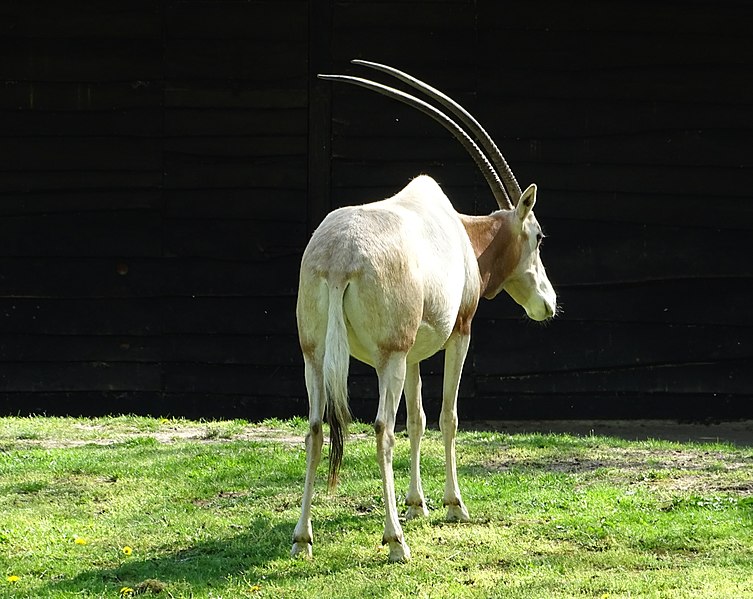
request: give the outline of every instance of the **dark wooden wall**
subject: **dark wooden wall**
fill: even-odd
[[[521,182],[539,184],[537,215],[549,236],[542,253],[565,312],[547,326],[537,326],[507,297],[482,303],[461,391],[461,415],[466,418],[597,417],[739,418],[753,416],[753,175],[752,6],[741,1],[496,2],[491,0],[413,2],[97,0],[15,1],[0,8],[0,412],[93,413],[121,412],[257,418],[307,413],[294,315],[298,260],[311,230],[331,207],[385,198],[423,171],[438,179],[461,212],[486,213],[494,201],[462,148],[436,123],[380,96],[315,80],[316,71],[361,72],[347,61],[358,57],[395,64],[438,86],[469,107],[495,137]],[[351,390],[354,409],[360,418],[373,418],[375,379],[369,370],[354,364]],[[424,392],[430,416],[437,412],[442,366],[440,356],[424,365]]]

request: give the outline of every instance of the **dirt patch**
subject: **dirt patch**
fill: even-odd
[[[577,475],[586,485],[595,479],[628,486],[648,486],[673,490],[700,492],[722,492],[747,496],[753,494],[753,456],[742,452],[727,452],[677,449],[597,447],[566,453],[549,454],[545,452],[531,457],[515,457],[515,448],[510,447],[509,454],[501,447],[498,459],[490,460],[483,464],[484,469],[499,472],[522,470],[545,471]]]
[[[73,434],[65,438],[18,438],[10,441],[15,449],[24,447],[50,449],[79,447],[89,445],[107,446],[132,441],[153,439],[162,445],[188,441],[204,443],[219,443],[235,441],[272,441],[292,445],[304,445],[305,437],[280,430],[262,427],[247,427],[239,430],[227,431],[219,430],[210,426],[185,426],[175,427],[168,425],[155,431],[128,430],[112,430],[102,425],[75,424]]]

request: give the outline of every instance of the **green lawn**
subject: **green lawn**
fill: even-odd
[[[413,559],[409,564],[391,565],[380,543],[383,523],[381,488],[370,427],[356,424],[346,447],[341,483],[334,495],[326,495],[323,463],[314,510],[314,559],[289,559],[291,536],[298,514],[305,460],[302,437],[306,427],[301,419],[252,425],[239,421],[206,423],[126,417],[105,419],[0,418],[0,597],[117,597],[138,595],[182,598],[305,597],[501,597],[545,599],[563,597],[649,597],[726,598],[753,597],[753,449],[734,446],[622,441],[612,438],[465,432],[458,439],[458,466],[461,489],[473,521],[467,524],[444,524],[441,503],[444,470],[441,436],[429,430],[423,449],[424,485],[431,513],[428,519],[404,524]],[[401,494],[408,488],[408,439],[400,434],[395,455],[396,484]]]

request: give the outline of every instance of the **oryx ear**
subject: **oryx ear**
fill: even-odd
[[[531,211],[536,201],[537,188],[536,184],[531,184],[522,194],[515,209],[518,218],[520,222],[523,222]]]

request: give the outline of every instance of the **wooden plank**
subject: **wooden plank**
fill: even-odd
[[[256,160],[283,158],[295,158],[304,159],[306,152],[305,126],[304,122],[300,120],[300,129],[289,132],[278,131],[276,135],[269,131],[264,132],[260,131],[252,135],[251,131],[233,136],[207,135],[184,135],[171,139],[165,143],[165,151],[177,155],[182,155],[188,157],[212,157],[217,159]],[[275,119],[283,120],[281,115],[275,113]]]
[[[600,223],[607,222],[635,224],[707,228],[711,225],[727,231],[729,235],[739,235],[753,228],[753,203],[742,197],[715,195],[690,195],[679,188],[675,194],[623,193],[605,194],[597,190],[587,189],[576,191],[552,190],[539,187],[535,211],[540,222],[547,230],[549,220],[553,218],[571,220],[576,217],[579,221]],[[714,207],[714,221],[710,221],[707,212],[710,206]]]
[[[11,217],[27,217],[54,214],[109,211],[122,212],[158,212],[162,206],[162,197],[160,191],[138,190],[96,190],[71,191],[61,190],[48,193],[0,193],[0,216],[4,218]]]
[[[365,375],[353,375],[349,377],[349,397],[352,405],[362,404],[370,410],[369,420],[373,420],[376,414],[379,396],[378,380],[374,371]],[[441,406],[443,378],[441,374],[422,374],[422,394],[425,406]],[[461,379],[459,397],[466,398],[474,397],[475,377],[468,376]]]
[[[11,257],[58,256],[102,257],[107,256],[151,256],[160,255],[162,251],[161,228],[161,214],[150,211],[113,211],[79,213],[70,212],[15,216],[0,218],[0,255]]]
[[[0,411],[4,414],[24,416],[40,415],[55,416],[93,417],[117,414],[152,415],[156,417],[171,416],[163,394],[157,391],[117,391],[33,392],[25,391],[0,393]],[[179,416],[179,405],[176,400],[172,407]]]
[[[30,109],[0,110],[0,129],[2,135],[18,138],[65,137],[94,139],[106,137],[111,145],[116,145],[121,138],[127,144],[132,137],[154,138],[163,135],[163,116],[161,108],[156,104],[150,107],[112,110],[97,110],[89,108],[77,110],[50,110]],[[108,153],[113,153],[110,147]]]
[[[650,165],[709,167],[728,167],[735,164],[745,168],[745,158],[740,149],[748,142],[749,133],[739,131],[711,130],[685,130],[659,132],[640,131],[636,133],[593,136],[583,134],[573,137],[551,136],[535,137],[530,133],[523,139],[502,138],[498,141],[509,160],[566,164],[605,164],[624,163]],[[385,122],[378,124],[379,118],[368,118],[368,126],[341,128],[336,143],[338,157],[362,160],[378,160],[387,157],[391,160],[410,160],[422,157],[435,162],[460,157],[464,151],[460,145],[439,127],[431,132],[402,130],[398,132]]]
[[[558,299],[567,319],[586,322],[652,323],[659,325],[678,324],[750,327],[753,321],[747,309],[753,295],[753,280],[749,278],[722,278],[665,280],[613,284],[570,286],[556,286],[557,278],[552,276],[558,293]],[[497,301],[480,303],[477,318],[505,318],[510,320],[521,319],[521,308],[503,295]]]
[[[249,394],[227,395],[212,393],[179,393],[175,394],[155,391],[130,391],[119,391],[36,392],[0,393],[0,409],[2,413],[23,416],[37,415],[60,416],[78,416],[93,417],[120,414],[199,419],[219,419],[238,418],[251,421],[259,421],[267,418],[278,417],[281,413],[306,415],[307,411],[304,401],[298,397],[281,398]]]
[[[158,417],[213,418],[241,418],[252,421],[288,414],[306,416],[308,409],[305,397],[299,396],[284,398],[249,394],[173,393],[128,391],[122,392],[95,391],[91,392],[15,393],[0,393],[0,409],[3,413],[18,415],[46,415],[99,416],[123,413]],[[649,418],[689,421],[718,420],[733,420],[747,414],[751,397],[718,394],[711,403],[706,395],[686,395],[666,394],[532,395],[522,398],[490,396],[481,397],[473,403],[461,401],[458,406],[461,425],[469,420],[560,419],[633,419],[637,413]],[[374,420],[375,408],[372,400],[354,400],[351,406],[355,417],[366,422]],[[433,399],[428,399],[426,410],[429,426],[436,426],[439,407]],[[402,407],[398,413],[398,422],[404,422],[405,415]]]
[[[204,220],[192,220],[183,219],[167,221],[163,230],[165,252],[170,257],[189,257],[238,259],[243,260],[260,260],[289,255],[300,255],[306,240],[306,226],[301,223],[281,222],[277,223],[249,220],[226,220],[222,219]]]
[[[31,362],[38,363],[42,373],[46,363],[72,363],[93,362],[116,363],[124,362],[131,363],[159,363],[165,354],[165,340],[163,336],[93,335],[39,335],[19,333],[15,334],[0,334],[0,363],[12,363]]]
[[[284,109],[280,107],[261,108],[257,107],[225,109],[170,109],[165,111],[165,132],[170,138],[165,143],[171,149],[196,142],[188,136],[203,136],[202,139],[209,137],[216,142],[224,142],[226,150],[233,149],[237,144],[241,146],[251,143],[257,144],[260,148],[265,147],[273,148],[282,143],[286,143],[294,147],[295,152],[305,153],[299,146],[305,142],[307,123],[306,109],[297,106]],[[186,139],[171,139],[183,135]]]
[[[168,416],[198,419],[219,419],[238,418],[251,421],[260,421],[264,419],[277,417],[281,414],[301,415],[305,416],[308,412],[304,399],[297,395],[284,397],[259,395],[252,392],[240,394],[221,394],[211,392],[207,393],[163,393],[159,407],[145,405],[144,408],[148,414],[160,409]]]
[[[88,258],[72,257],[40,257],[0,258],[0,296],[7,298],[36,299],[114,298],[211,297],[255,297],[278,298],[294,295],[297,288],[300,254],[294,254],[257,262],[253,261],[197,258],[142,258],[125,256]]]
[[[94,299],[87,297],[76,299],[59,299],[13,298],[1,297],[0,302],[0,318],[2,334],[34,335],[38,334],[53,335],[95,335],[146,336],[160,334],[163,328],[163,304],[159,300],[147,298],[111,299]]]
[[[711,395],[715,393],[724,394],[750,395],[753,373],[750,359],[676,364],[668,364],[660,366],[638,366],[620,369],[598,369],[560,373],[548,373],[514,376],[476,376],[477,394],[482,395],[570,393],[582,393],[585,389],[597,393],[643,393],[706,394]]]
[[[85,192],[105,189],[132,190],[143,190],[150,191],[159,188],[163,182],[163,174],[156,170],[131,171],[125,170],[93,170],[89,171],[72,169],[67,171],[57,171],[53,170],[41,171],[34,170],[14,171],[0,171],[0,188],[5,192],[38,192],[79,190]]]
[[[621,370],[626,368],[659,366],[676,363],[681,364],[745,359],[753,361],[753,342],[749,327],[740,326],[698,325],[628,322],[590,322],[563,320],[554,322],[548,327],[536,327],[524,322],[483,319],[473,329],[474,348],[473,369],[477,376],[497,375],[501,376],[558,372],[596,370]],[[573,345],[573,338],[578,340],[577,349]]]
[[[582,30],[575,34],[571,31],[541,30],[523,28],[509,29],[500,28],[498,23],[481,19],[478,35],[478,47],[482,64],[493,64],[499,49],[499,40],[503,39],[505,43],[505,63],[511,69],[526,69],[548,71],[584,72],[595,75],[599,70],[619,71],[625,68],[640,68],[650,72],[657,68],[700,67],[728,62],[731,57],[743,56],[747,36],[731,35],[726,31],[707,31],[705,36],[706,44],[697,44],[697,33],[674,31],[672,37],[672,43],[667,43],[667,31],[653,32],[616,32],[603,29]]]
[[[614,419],[621,420],[644,419],[663,419],[688,422],[736,420],[749,417],[751,396],[719,393],[707,394],[650,393],[644,391],[637,393],[591,392],[570,394],[566,393],[552,394],[500,394],[477,397],[473,404],[459,402],[460,422],[470,419],[505,420],[528,419],[538,420],[561,419]]]
[[[747,31],[745,24],[750,22],[752,15],[750,6],[747,2],[734,0],[718,3],[702,0],[681,3],[671,2],[653,3],[638,10],[632,0],[608,0],[595,6],[587,4],[572,5],[563,10],[562,5],[554,0],[548,0],[510,5],[487,0],[478,3],[480,26],[494,27],[503,30],[518,30],[525,24],[525,29],[556,32],[561,31],[577,33],[599,30],[611,33],[630,32],[642,34],[671,32],[675,34],[690,33],[706,35],[727,31],[731,35],[745,35]]]
[[[73,335],[146,336],[167,334],[222,335],[296,335],[295,297],[277,297],[265,298],[133,298],[119,299],[113,298],[47,299],[25,298],[0,298],[1,333],[12,335]]]
[[[0,363],[0,392],[27,392],[130,391],[155,391],[160,389],[162,376],[160,365],[153,364],[112,362],[87,362],[39,363],[25,361],[18,363]]]
[[[638,194],[642,193],[670,195],[682,192],[692,196],[727,195],[740,198],[745,197],[746,184],[750,176],[747,169],[731,166],[723,167],[665,166],[658,164],[643,165],[615,164],[561,164],[541,162],[527,162],[515,159],[515,175],[522,181],[535,180],[543,189],[571,191],[583,190],[585,180],[590,190],[602,192],[607,197],[616,193]],[[398,181],[433,168],[439,172],[439,166],[446,183],[456,185],[469,185],[473,182],[471,178],[477,176],[477,169],[466,161],[436,165],[428,164],[425,159],[409,163],[405,161],[398,163],[387,161],[352,162],[336,160],[333,168],[334,184],[339,187],[379,186],[390,180]]]
[[[20,44],[15,39],[0,37],[0,53],[5,59],[4,78],[11,80],[58,82],[128,82],[160,80],[163,76],[162,64],[163,44],[161,39],[129,39],[91,38],[53,39],[41,38],[29,40]]]
[[[166,190],[162,193],[165,199],[164,214],[167,219],[180,218],[205,218],[254,220],[258,222],[267,221],[298,223],[304,223],[306,219],[307,197],[305,190],[277,188],[243,188],[239,189],[204,189]]]
[[[297,156],[277,156],[260,158],[214,155],[207,153],[200,155],[177,152],[165,152],[164,159],[165,170],[164,177],[164,184],[167,189],[247,188],[273,188],[293,190],[305,190],[306,182],[305,155]]]
[[[281,366],[299,368],[299,373],[292,378],[303,379],[303,360],[297,335],[279,333],[274,335],[220,335],[216,334],[206,335],[187,334],[183,335],[167,335],[162,338],[163,346],[162,359],[167,362],[186,363],[274,367]]]
[[[746,278],[751,277],[751,265],[738,258],[750,254],[753,243],[748,235],[732,234],[722,229],[695,229],[688,227],[673,227],[608,224],[604,222],[598,230],[579,235],[589,226],[583,223],[564,222],[549,218],[546,231],[551,231],[552,239],[541,249],[546,263],[560,284],[651,281],[662,279],[713,279],[725,277]],[[727,288],[729,284],[722,280],[719,284]],[[672,239],[671,246],[667,245],[667,239]]]
[[[387,28],[414,32],[426,30],[434,32],[464,30],[474,30],[476,26],[475,19],[474,3],[469,0],[449,0],[445,2],[425,1],[416,1],[404,2],[391,0],[383,2],[364,1],[358,2],[335,2],[333,27],[337,30],[342,29],[374,29],[383,31]]]
[[[168,38],[213,39],[246,39],[276,41],[283,39],[294,41],[304,38],[307,33],[308,3],[300,0],[289,1],[268,0],[247,2],[225,1],[208,3],[204,1],[182,1],[167,4],[165,12],[165,27]]]
[[[253,80],[268,87],[305,88],[306,76],[306,63],[299,58],[306,55],[306,41],[301,40],[213,39],[177,39],[173,38],[165,49],[164,60],[165,76],[170,79],[231,80]]]
[[[733,234],[721,228],[696,228],[677,226],[645,225],[626,223],[600,223],[596,226],[589,222],[549,218],[545,221],[545,229],[550,237],[542,247],[542,255],[553,278],[561,284],[642,281],[665,279],[689,279],[727,277],[749,277],[753,275],[751,265],[740,258],[753,252],[753,240],[746,234]]]
[[[747,106],[743,104],[722,104],[718,102],[702,104],[683,101],[682,96],[662,101],[654,99],[642,101],[601,98],[534,98],[516,94],[516,90],[489,86],[482,79],[476,89],[477,103],[463,102],[463,95],[457,100],[472,107],[472,112],[495,139],[505,140],[518,138],[600,136],[665,132],[669,137],[681,135],[687,132],[705,134],[707,130],[725,132],[739,127],[747,118]],[[502,150],[506,152],[507,146],[500,141]]]
[[[164,83],[164,98],[165,106],[171,109],[210,109],[219,108],[249,110],[253,108],[260,109],[272,109],[280,111],[298,108],[305,111],[307,107],[307,91],[302,88],[282,86],[266,86],[254,80],[212,81],[190,79],[189,81],[171,80]]]
[[[477,70],[468,66],[474,64],[474,51],[476,44],[475,9],[466,2],[405,2],[379,3],[360,2],[336,4],[333,11],[333,38],[332,53],[336,72],[347,72],[351,70],[363,75],[363,68],[348,68],[347,61],[353,58],[362,58],[395,65],[409,72],[416,72],[421,64],[421,76],[441,89],[450,90],[446,82],[456,85],[460,82],[467,84],[477,78]],[[366,71],[371,77],[374,72]]]
[[[271,397],[251,394],[173,393],[130,391],[120,392],[95,391],[91,392],[13,393],[0,393],[0,409],[3,413],[23,416],[45,414],[51,416],[99,416],[123,413],[159,417],[179,417],[199,419],[238,418],[254,421],[286,414],[306,416],[308,412],[305,396]],[[706,395],[641,394],[561,395],[515,397],[483,396],[473,403],[460,401],[459,407],[461,426],[469,420],[550,419],[633,419],[637,413],[646,417],[687,421],[720,420],[733,420],[748,414],[750,396],[717,395],[711,403]],[[372,400],[354,400],[351,406],[355,417],[366,422],[374,420],[375,408]],[[429,399],[426,407],[429,426],[436,426],[439,407],[433,399]],[[402,407],[398,413],[398,422],[404,422],[405,415]]]
[[[190,363],[165,363],[164,368],[164,389],[166,393],[181,394],[215,394],[236,395],[245,394],[252,395],[256,394],[269,397],[305,397],[305,386],[299,367],[254,367],[246,365],[213,365]]]
[[[65,6],[53,0],[28,0],[30,1],[7,3],[3,6],[3,37],[28,39],[33,38],[79,39],[84,38],[119,38],[148,40],[161,38],[162,32],[159,4],[157,0],[111,0],[105,3],[94,0],[76,0],[75,7]]]
[[[288,366],[300,368],[300,377],[303,377],[303,361],[296,335],[215,335],[201,335],[195,334],[138,336],[116,335],[54,335],[0,334],[0,363],[34,362],[39,364],[71,362],[140,363],[154,363],[169,362],[261,366]]]
[[[275,335],[292,336],[297,335],[295,312],[295,295],[288,297],[248,298],[170,298],[162,301],[164,334],[179,335]]]
[[[749,92],[736,90],[736,82],[750,66],[726,63],[722,66],[707,65],[693,66],[661,66],[651,69],[636,67],[611,70],[603,69],[595,71],[558,71],[534,70],[524,67],[505,69],[504,74],[491,70],[484,83],[491,88],[506,90],[514,97],[520,97],[522,89],[531,98],[607,100],[674,102],[679,97],[692,98],[694,103],[717,103],[721,92],[726,98],[735,97],[737,101],[750,102]],[[712,84],[716,90],[710,88]]]
[[[16,110],[49,111],[103,111],[152,108],[161,106],[163,93],[163,81],[143,78],[138,80],[118,81],[85,81],[55,82],[14,80],[4,82],[3,92],[0,96],[0,109],[12,111],[7,117],[11,119]]]
[[[9,137],[4,139],[0,152],[0,169],[7,171],[102,171],[106,170],[131,172],[136,171],[159,172],[162,159],[162,144],[159,139],[139,137],[82,137],[68,135],[59,137]]]

